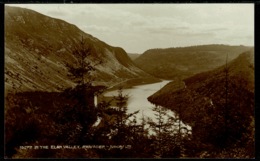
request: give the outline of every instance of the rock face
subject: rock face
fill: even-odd
[[[123,49],[118,47],[113,47],[82,31],[76,26],[61,20],[49,17],[36,12],[32,10],[15,7],[6,6],[5,9],[5,87],[6,91],[28,91],[32,90],[49,91],[58,91],[65,88],[74,86],[75,84],[67,77],[68,71],[65,65],[66,63],[73,64],[78,62],[72,52],[73,48],[83,37],[88,45],[92,45],[93,49],[91,57],[101,60],[103,63],[97,66],[96,65],[97,71],[95,74],[96,78],[95,83],[102,85],[112,85],[121,81],[133,78],[146,77],[151,77],[143,71],[136,67]]]
[[[148,73],[153,75],[159,78],[168,79],[172,79],[179,78],[183,79],[191,76],[198,73],[206,71],[211,70],[224,64],[225,64],[226,56],[228,53],[228,59],[231,60],[235,58],[240,54],[250,49],[250,47],[244,46],[235,46],[221,45],[217,45],[211,44],[213,45],[206,45],[186,47],[171,48],[161,49],[152,49],[148,50],[136,59],[134,61],[137,66]]]

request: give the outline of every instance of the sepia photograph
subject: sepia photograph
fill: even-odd
[[[109,158],[138,158],[219,159],[255,159],[255,100],[254,3],[217,3],[207,4],[185,3],[115,4],[28,4],[5,4],[4,11],[4,147],[4,159],[12,159]]]

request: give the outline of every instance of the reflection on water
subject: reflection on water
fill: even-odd
[[[129,96],[128,103],[128,113],[131,113],[139,110],[139,112],[136,116],[137,120],[137,123],[141,123],[141,120],[143,116],[146,118],[148,117],[155,121],[155,112],[151,109],[156,105],[151,104],[147,99],[149,96],[153,94],[160,89],[165,85],[171,81],[164,80],[164,81],[157,83],[150,84],[144,85],[135,86],[130,89],[124,89],[123,92],[124,96],[125,94]],[[119,93],[118,92],[116,89],[115,91],[111,91],[104,94],[104,96],[115,96]],[[167,110],[167,114],[168,114],[173,117],[175,117],[175,113],[170,110]],[[190,127],[181,123],[181,124],[189,129],[191,129]]]

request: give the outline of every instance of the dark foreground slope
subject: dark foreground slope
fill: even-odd
[[[103,63],[97,66],[96,79],[96,83],[103,85],[111,85],[128,79],[146,77],[151,77],[143,71],[136,67],[123,49],[118,47],[113,47],[82,31],[77,26],[68,23],[62,20],[49,17],[28,9],[6,6],[5,9],[5,86],[6,90],[26,91],[38,90],[45,91],[59,91],[59,90],[74,86],[74,84],[67,76],[68,70],[65,64],[76,64],[77,60],[71,52],[83,37],[87,45],[91,47],[91,55],[93,59],[101,60]]]
[[[147,99],[155,104],[164,106],[173,110],[179,114],[182,120],[192,126],[194,141],[199,147],[200,150],[210,151],[216,154],[218,149],[222,150],[218,155],[226,155],[226,157],[235,157],[232,155],[237,155],[240,157],[254,157],[254,73],[254,49],[241,54],[235,59],[227,64],[214,70],[198,74],[182,81],[174,81],[168,84],[159,91],[158,91]],[[223,149],[228,149],[228,150],[223,152]],[[242,154],[237,154],[239,150]]]
[[[239,54],[245,51],[249,50],[250,47],[242,46],[215,45],[214,45],[200,45],[202,46],[180,47],[176,48],[158,49],[152,49],[148,50],[136,59],[134,61],[136,65],[148,73],[160,78],[167,79],[182,78],[186,78],[193,75],[201,72],[208,71],[225,64],[226,54],[229,54],[229,60],[236,58]]]

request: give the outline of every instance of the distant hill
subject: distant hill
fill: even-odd
[[[180,115],[182,120],[192,126],[194,137],[202,143],[209,143],[215,146],[219,147],[228,145],[241,146],[248,143],[253,137],[251,136],[254,122],[254,90],[255,86],[254,75],[254,49],[240,54],[237,58],[222,66],[210,71],[197,74],[182,81],[178,81],[176,80],[169,83],[160,90],[148,98],[149,101],[155,104],[163,106],[173,110]]]
[[[250,47],[244,46],[213,45],[205,45],[186,47],[171,48],[161,49],[152,49],[148,50],[136,59],[134,61],[136,65],[148,73],[153,75],[159,78],[167,79],[182,78],[180,79],[186,78],[195,74],[213,69],[224,64],[226,59],[226,54],[228,54],[228,59],[231,60],[235,58],[240,54],[250,49]]]
[[[82,38],[86,39],[86,43],[92,47],[91,56],[94,59],[102,60],[102,64],[96,66],[97,70],[95,74],[96,79],[94,83],[98,84],[110,86],[126,80],[145,77],[151,78],[151,76],[138,68],[134,64],[123,49],[119,47],[113,47],[82,31],[76,26],[59,19],[52,18],[31,10],[17,7],[12,7],[6,6],[5,9],[5,90],[28,91],[36,90],[47,91],[59,91],[59,90],[74,86],[74,84],[67,76],[68,70],[65,65],[67,63],[72,64],[76,64],[77,60],[72,53],[73,48],[77,45]]]
[[[127,53],[128,55],[131,59],[132,60],[134,60],[138,58],[141,54],[129,53]]]

